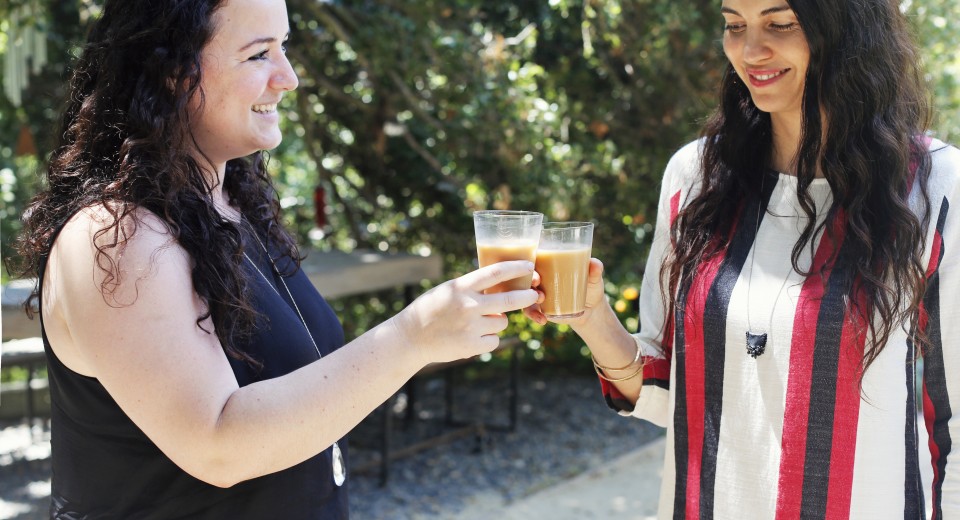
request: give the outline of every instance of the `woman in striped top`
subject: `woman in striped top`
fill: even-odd
[[[960,401],[960,312],[950,299],[960,291],[960,215],[951,210],[960,195],[960,150],[924,136],[930,115],[918,57],[896,0],[723,0],[720,8],[726,22],[722,46],[729,61],[722,83],[720,105],[696,141],[681,149],[669,163],[663,181],[656,230],[641,292],[639,333],[628,334],[603,296],[602,263],[592,260],[586,313],[567,321],[591,349],[607,402],[623,414],[644,418],[667,428],[667,445],[659,510],[659,518],[796,518],[925,519],[925,494],[935,518],[960,517],[960,474],[951,439],[960,434],[960,420],[952,417],[951,404]],[[919,471],[928,451],[933,468],[932,490],[922,488]],[[929,438],[920,445],[917,402]],[[922,385],[914,379],[918,359],[923,359]],[[543,324],[547,319],[533,307],[526,314]]]

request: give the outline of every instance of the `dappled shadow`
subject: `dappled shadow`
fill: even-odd
[[[0,519],[11,520],[40,520],[48,517],[51,467],[49,455],[49,441],[47,435],[35,435],[30,438],[24,425],[5,425],[0,431]]]

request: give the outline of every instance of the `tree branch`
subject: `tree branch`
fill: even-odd
[[[335,175],[323,166],[321,154],[316,150],[315,145],[318,141],[312,119],[303,118],[303,114],[308,110],[306,96],[297,96],[297,102],[301,117],[301,123],[304,130],[304,147],[310,157],[315,163],[318,173],[318,177],[328,183],[331,189],[331,194],[344,209],[343,214],[347,222],[354,240],[358,243],[362,242],[362,232],[358,222],[350,206],[337,190],[334,180]]]

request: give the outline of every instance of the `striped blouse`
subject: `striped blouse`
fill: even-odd
[[[935,140],[930,145],[933,166],[929,186],[931,216],[925,255],[930,280],[921,320],[932,344],[923,358],[922,381],[915,381],[915,347],[901,327],[895,329],[881,354],[866,372],[860,388],[858,373],[864,339],[846,308],[838,276],[833,276],[832,242],[821,235],[803,255],[800,266],[816,274],[805,278],[792,270],[789,255],[807,219],[796,198],[796,177],[771,172],[762,186],[766,213],[756,201],[745,206],[723,254],[703,267],[688,291],[679,296],[677,317],[665,334],[658,276],[669,241],[669,225],[695,185],[699,164],[699,142],[687,144],[670,161],[663,180],[656,231],[640,295],[640,330],[635,337],[647,361],[643,388],[633,408],[610,384],[600,381],[610,406],[667,428],[667,442],[658,518],[777,519],[811,518],[864,519],[925,519],[925,494],[930,494],[934,519],[960,517],[960,458],[951,450],[953,438],[960,435],[960,419],[953,418],[950,404],[960,402],[960,270],[960,214],[949,209],[960,199],[960,151]],[[831,190],[825,179],[815,179],[809,189],[819,209],[831,205]],[[744,339],[748,330],[769,335],[763,354],[749,356]],[[933,463],[933,489],[922,489],[919,464]],[[840,258],[844,255],[842,225],[835,228]],[[929,444],[930,459],[918,456],[920,442]],[[919,211],[921,190],[913,190],[911,205]],[[920,441],[918,419],[925,423],[926,440]]]

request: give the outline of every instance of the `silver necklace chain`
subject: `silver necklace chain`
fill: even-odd
[[[748,344],[747,349],[749,354],[755,358],[763,353],[767,342],[767,335],[772,332],[774,314],[781,295],[790,276],[790,272],[784,277],[771,308],[766,331],[761,334],[752,333],[751,308],[752,278],[755,264],[755,258],[757,253],[759,233],[762,212],[765,208],[763,202],[763,198],[765,179],[765,174],[761,179],[761,197],[758,203],[757,218],[753,248],[751,252],[750,272],[748,278],[747,311],[747,340]],[[761,337],[760,343],[752,348],[750,344],[751,336],[757,339]]]
[[[255,231],[251,230],[253,236],[266,255],[274,272],[279,279],[289,297],[300,320],[318,354],[318,358],[322,357],[317,344],[313,337],[297,304],[289,288],[266,247],[257,235]],[[274,291],[282,299],[279,291],[274,285],[259,268],[255,262],[247,254],[244,250],[243,255],[247,260]]]
[[[255,230],[250,225],[251,233],[264,252],[274,272],[279,279],[289,297],[292,304],[318,355],[318,359],[322,357],[317,344],[309,329],[301,312],[288,286],[265,245],[259,238]],[[343,485],[347,476],[347,471],[345,461],[338,443],[336,441],[331,445],[332,474],[335,485],[339,487]],[[275,293],[282,299],[282,296],[277,288],[266,276],[244,250],[243,255]]]

